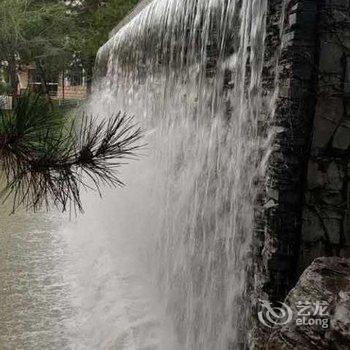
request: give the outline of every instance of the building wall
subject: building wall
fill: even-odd
[[[19,82],[19,89],[25,89],[28,87],[29,81],[29,69],[32,67],[28,66],[24,66],[26,67],[21,66],[18,72]]]
[[[87,88],[86,84],[83,85],[73,86],[68,83],[70,82],[65,79],[64,87],[63,84],[62,73],[58,79],[57,86],[57,95],[53,95],[51,99],[58,100],[82,100],[87,98]],[[24,90],[30,87],[29,82],[29,69],[36,69],[32,64],[28,66],[24,66],[20,67],[18,74],[19,78],[19,90]]]
[[[58,87],[58,92],[56,97],[53,98],[57,99],[72,100],[82,100],[87,98],[87,90],[86,86],[81,86],[83,85],[77,86],[64,86],[64,89],[62,84],[61,82]]]

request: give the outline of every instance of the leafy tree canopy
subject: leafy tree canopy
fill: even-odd
[[[49,77],[67,67],[70,63],[79,61],[86,71],[88,82],[91,81],[93,68],[96,54],[99,48],[108,38],[109,33],[131,10],[137,4],[138,0],[11,0],[0,0],[0,60],[9,62],[10,78],[14,90],[16,85],[13,67],[20,58],[21,63],[35,62],[43,75]]]
[[[98,50],[108,39],[110,31],[127,15],[138,2],[140,0],[82,0],[82,1],[71,4],[72,11],[75,12],[77,21],[78,29],[72,37],[72,44],[74,49],[86,70],[88,75],[88,79],[91,79],[95,57]]]
[[[30,0],[0,0],[0,61],[4,61],[8,62],[10,81],[14,91],[16,88],[15,66],[17,62],[26,63],[37,63],[43,72],[57,71],[61,69],[66,61],[69,60],[72,54],[72,49],[69,43],[69,38],[76,30],[74,14],[70,12],[66,5],[60,1],[46,1]]]

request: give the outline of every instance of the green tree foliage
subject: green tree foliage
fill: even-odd
[[[133,8],[139,0],[73,0],[69,1],[55,0],[0,0],[0,61],[6,61],[13,94],[15,95],[18,84],[16,72],[16,66],[18,62],[25,63],[35,63],[44,88],[51,77],[57,77],[58,73],[77,64],[85,69],[89,86],[92,78],[94,63],[97,51],[102,44],[107,41],[109,33]]]
[[[108,39],[110,31],[129,13],[138,2],[140,0],[83,0],[77,3],[73,1],[72,11],[76,14],[77,24],[79,28],[72,37],[72,43],[74,50],[82,63],[87,73],[87,78],[88,82],[91,82],[95,58],[98,50]]]
[[[13,94],[16,94],[18,82],[16,72],[16,67],[18,63],[36,63],[43,82],[51,75],[59,71],[67,60],[69,60],[72,54],[69,42],[69,38],[75,31],[75,18],[64,3],[57,1],[17,0],[0,0],[0,61],[7,62],[9,78]]]

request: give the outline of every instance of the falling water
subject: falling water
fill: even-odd
[[[255,225],[254,218],[259,180],[264,172],[263,159],[267,152],[267,141],[261,125],[265,125],[271,106],[262,96],[262,70],[264,63],[265,22],[267,0],[155,0],[114,35],[100,50],[97,61],[97,81],[91,107],[93,112],[107,114],[119,109],[134,115],[147,131],[148,146],[143,159],[133,176],[140,185],[148,190],[147,200],[134,203],[141,208],[133,218],[142,226],[142,234],[149,241],[145,255],[154,284],[158,287],[168,315],[172,321],[180,346],[184,349],[236,349],[242,347],[248,331],[249,299],[246,294],[249,269],[251,265],[251,243]]]
[[[271,141],[265,128],[273,114],[273,92],[268,96],[262,93],[262,71],[264,64],[267,0],[154,0],[137,16],[115,34],[100,50],[97,61],[97,79],[88,110],[104,118],[120,109],[134,116],[146,132],[147,144],[139,160],[121,168],[121,176],[128,186],[122,189],[105,191],[103,201],[93,192],[84,198],[86,214],[70,221],[60,216],[19,214],[10,218],[1,212],[0,255],[2,262],[0,268],[0,349],[95,350],[234,350],[244,348],[249,330],[250,294],[248,290],[252,261],[252,246],[259,182],[263,178]]]

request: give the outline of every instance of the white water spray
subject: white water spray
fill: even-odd
[[[114,349],[123,350],[234,350],[244,348],[249,327],[250,302],[247,287],[251,265],[251,251],[259,179],[263,176],[269,147],[269,138],[263,130],[274,109],[274,98],[262,97],[262,70],[264,63],[265,22],[267,0],[154,0],[149,6],[111,38],[100,50],[97,61],[98,79],[88,108],[92,114],[107,117],[120,110],[133,115],[146,131],[148,145],[140,159],[122,167],[121,177],[128,185],[123,189],[105,191],[103,200],[91,192],[84,200],[86,214],[74,220],[61,223],[62,219],[28,215],[12,221],[22,225],[20,229],[13,228],[11,218],[2,223],[1,248],[6,248],[0,273],[3,288],[0,321],[0,348],[80,350]],[[37,239],[37,228],[42,226],[39,237],[47,235],[48,239]],[[33,306],[31,312],[23,314],[28,304]],[[15,301],[18,309],[13,317],[12,311]]]
[[[173,323],[178,341],[183,349],[236,349],[242,346],[248,329],[249,304],[245,295],[250,264],[250,249],[254,227],[254,208],[258,191],[257,184],[264,171],[263,158],[267,144],[259,127],[268,112],[261,88],[264,59],[266,0],[213,0],[209,1],[193,0],[155,0],[137,16],[110,39],[98,53],[97,68],[100,76],[91,105],[92,111],[105,115],[120,109],[135,116],[149,133],[146,160],[140,163],[134,177],[139,185],[148,189],[148,198],[134,202],[134,220],[141,223],[140,234],[148,240],[149,269],[154,275],[153,283],[158,287],[168,315]]]

